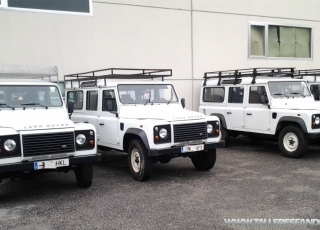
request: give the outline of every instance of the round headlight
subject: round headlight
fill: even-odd
[[[211,124],[207,124],[207,133],[212,133],[213,131],[213,126]]]
[[[167,137],[167,133],[168,134],[166,129],[165,128],[161,128],[163,129],[160,129],[159,134],[159,136],[163,139]]]
[[[9,152],[15,150],[16,146],[16,142],[14,140],[10,139],[9,139],[4,142],[4,146],[5,150]]]
[[[86,140],[86,136],[82,134],[78,134],[76,138],[76,142],[78,145],[82,145],[85,144]]]
[[[315,119],[315,123],[318,125],[320,122],[320,117],[316,117]]]

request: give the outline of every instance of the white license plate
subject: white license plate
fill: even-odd
[[[187,146],[181,147],[181,153],[193,152],[200,151],[204,150],[204,146],[202,143],[201,145],[197,145]]]
[[[69,166],[69,159],[57,159],[59,160],[44,161],[34,162],[34,170],[45,169],[56,169],[54,168]]]

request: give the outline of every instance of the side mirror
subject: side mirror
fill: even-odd
[[[68,113],[71,114],[74,112],[74,102],[70,101],[68,103]]]
[[[184,109],[185,107],[185,98],[181,98],[181,104]]]

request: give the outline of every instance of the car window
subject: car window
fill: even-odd
[[[229,89],[228,102],[231,103],[243,103],[244,91],[244,87],[240,86],[241,87],[230,87]]]

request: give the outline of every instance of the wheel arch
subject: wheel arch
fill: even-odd
[[[294,117],[284,116],[286,117],[281,117],[278,122],[276,129],[276,135],[279,135],[280,131],[285,127],[291,125],[297,125],[301,128],[304,133],[308,133],[306,125],[303,119],[302,118]]]
[[[138,138],[144,145],[146,149],[150,149],[147,136],[145,132],[143,130],[136,128],[129,128],[124,135],[123,140],[123,148],[124,152],[128,152],[129,145],[130,143],[133,139]]]

